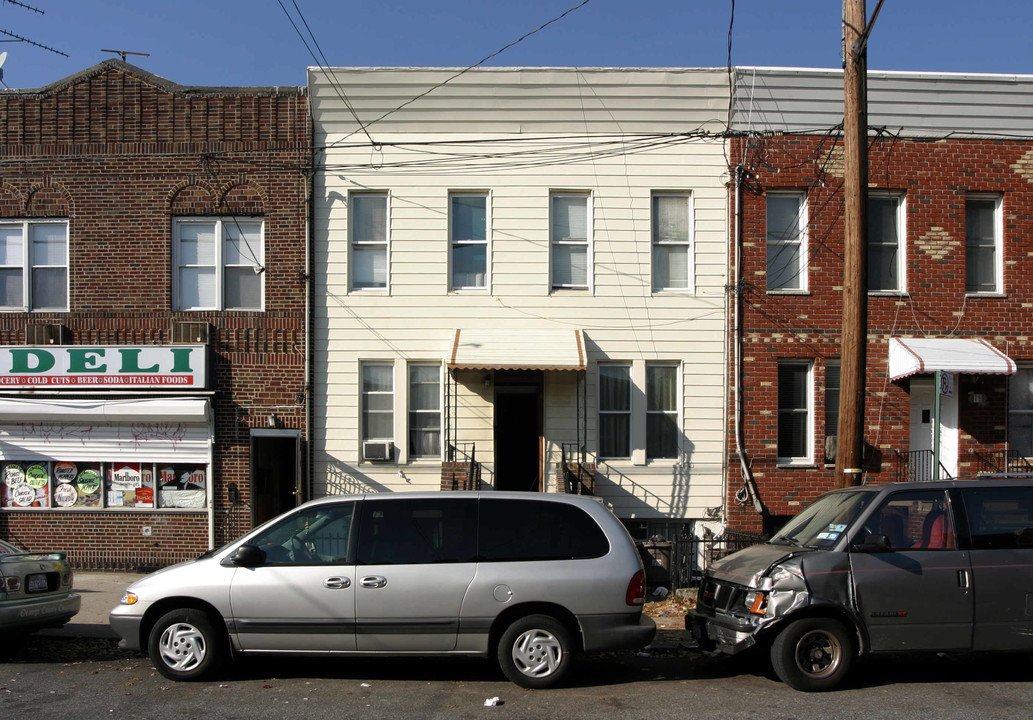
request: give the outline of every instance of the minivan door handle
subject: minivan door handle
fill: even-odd
[[[367,576],[360,579],[360,586],[367,588],[384,588],[387,584],[387,578],[380,576]]]
[[[323,586],[329,589],[342,589],[350,587],[351,583],[350,578],[334,576],[332,577],[328,577],[323,580]]]
[[[958,570],[958,583],[960,588],[967,589],[970,587],[969,580],[969,570]]]

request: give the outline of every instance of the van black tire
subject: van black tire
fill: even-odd
[[[152,627],[148,642],[148,653],[155,667],[163,676],[176,681],[190,681],[204,679],[211,676],[222,664],[227,655],[227,640],[225,632],[220,632],[208,614],[199,609],[178,609],[165,614]]]
[[[553,617],[545,615],[531,615],[519,619],[512,623],[501,636],[497,653],[498,664],[509,680],[522,687],[539,689],[556,685],[567,672],[572,664],[575,652],[573,639],[567,629]]]
[[[847,628],[840,622],[826,618],[806,618],[791,622],[776,638],[771,647],[771,663],[778,677],[785,683],[796,690],[808,692],[829,690],[839,684],[848,673],[854,656],[853,640]]]

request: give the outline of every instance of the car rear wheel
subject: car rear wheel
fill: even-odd
[[[505,675],[514,683],[524,688],[544,688],[556,684],[568,671],[574,656],[574,644],[570,634],[564,626],[555,619],[546,615],[532,615],[520,619],[511,624],[502,635],[498,649],[498,662]]]
[[[794,621],[777,636],[771,648],[771,662],[778,677],[789,686],[799,691],[820,691],[830,689],[841,682],[849,671],[853,655],[853,643],[847,628],[837,621],[825,618],[810,618]]]
[[[182,609],[169,612],[159,619],[150,632],[148,647],[149,655],[157,670],[168,679],[183,681],[199,680],[209,676],[220,666],[226,653],[225,634],[218,631],[207,613],[196,609]]]

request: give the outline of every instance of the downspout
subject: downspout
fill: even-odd
[[[763,516],[766,514],[758,493],[746,453],[743,432],[744,417],[742,381],[743,376],[742,359],[743,352],[742,291],[742,187],[744,167],[740,164],[735,167],[733,240],[734,250],[734,301],[733,330],[735,399],[734,413],[736,450],[740,463],[744,486],[736,492],[735,499],[742,504],[751,499],[755,511]]]

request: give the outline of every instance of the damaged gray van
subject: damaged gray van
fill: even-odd
[[[696,607],[685,620],[702,648],[733,654],[759,644],[767,648],[777,677],[798,691],[830,690],[844,679],[856,657],[875,653],[925,651],[944,652],[1033,650],[1033,479],[992,478],[966,481],[943,481],[855,487],[822,494],[770,540],[717,560],[704,574]]]

